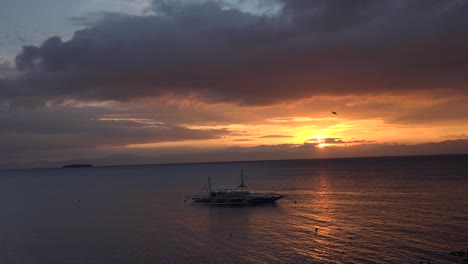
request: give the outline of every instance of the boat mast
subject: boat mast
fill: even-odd
[[[211,185],[212,186],[210,177],[208,175],[208,185],[209,189],[211,189]]]
[[[243,170],[241,170],[241,186],[243,192],[244,190],[244,185],[245,187],[244,182]]]

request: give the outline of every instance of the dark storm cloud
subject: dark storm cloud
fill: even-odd
[[[48,38],[41,46],[25,46],[16,59],[16,66],[22,73],[14,78],[0,80],[0,99],[13,104],[31,104],[36,101],[60,100],[70,98],[85,100],[108,100],[127,101],[136,98],[155,97],[167,94],[198,96],[207,101],[226,101],[244,104],[266,104],[325,94],[371,94],[429,89],[445,89],[451,93],[464,92],[468,83],[468,1],[458,0],[432,1],[422,0],[418,1],[281,0],[282,10],[275,15],[263,16],[227,8],[219,1],[154,1],[150,9],[156,14],[139,16],[105,13],[89,18],[74,18],[77,22],[86,25],[85,29],[77,31],[71,40],[64,41],[59,37]]]

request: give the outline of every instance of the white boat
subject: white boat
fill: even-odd
[[[251,204],[272,203],[286,196],[284,195],[273,193],[252,193],[248,190],[246,185],[244,183],[243,173],[241,172],[241,185],[212,185],[210,177],[208,180],[208,185],[207,194],[201,195],[196,195],[188,196],[192,201],[196,203],[200,203],[216,205],[234,205]]]

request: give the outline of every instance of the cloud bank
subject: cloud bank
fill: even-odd
[[[11,105],[75,99],[94,101],[106,100],[123,101],[171,94],[183,97],[192,96],[208,102],[232,102],[242,104],[265,105],[319,95],[402,93],[440,89],[452,94],[466,93],[468,64],[468,2],[458,0],[404,1],[282,0],[257,3],[281,6],[277,13],[265,15],[234,9],[222,1],[161,1],[152,1],[147,15],[141,16],[106,13],[91,18],[83,17],[78,20],[87,27],[76,32],[71,40],[63,41],[59,36],[48,38],[41,46],[24,46],[21,53],[16,56],[15,64],[19,74],[14,77],[0,79],[0,100]]]

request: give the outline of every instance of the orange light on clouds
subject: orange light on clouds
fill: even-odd
[[[178,120],[178,127],[194,130],[223,130],[227,132],[218,138],[194,140],[180,140],[169,142],[137,144],[126,145],[131,148],[172,147],[188,146],[199,147],[248,147],[262,145],[295,144],[313,143],[318,149],[325,149],[329,147],[342,147],[372,143],[379,144],[388,143],[416,144],[426,142],[434,142],[445,140],[448,132],[452,135],[467,135],[466,125],[452,124],[434,125],[416,122],[399,122],[401,113],[412,113],[418,110],[427,108],[441,102],[409,96],[378,96],[358,97],[350,96],[338,97],[317,97],[289,103],[266,106],[242,106],[226,103],[213,104],[199,103],[196,99],[183,103],[181,107],[187,112],[192,112],[207,118],[193,119],[188,115]],[[124,120],[140,123],[157,128],[162,123],[170,123],[173,116],[169,115],[157,120],[150,120],[154,116],[158,116],[157,108],[165,103],[158,101],[154,106],[155,111],[143,117],[133,118],[126,117],[118,120],[114,117],[99,119],[104,122]],[[339,115],[333,115],[331,111],[336,111]],[[176,100],[173,104],[177,105]]]

